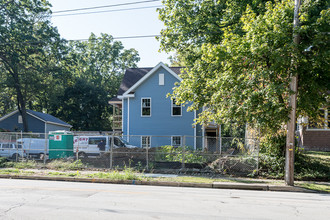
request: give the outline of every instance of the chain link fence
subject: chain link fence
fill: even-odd
[[[138,135],[125,136],[120,133],[105,132],[101,133],[97,132],[73,132],[73,147],[53,148],[49,146],[49,135],[42,133],[8,133],[2,132],[0,135],[0,156],[5,157],[13,161],[23,161],[34,160],[44,164],[56,160],[48,157],[55,151],[59,155],[74,155],[72,156],[59,156],[63,160],[79,160],[89,168],[121,169],[127,167],[133,168],[146,171],[157,170],[189,170],[205,172],[213,172],[240,175],[245,175],[253,173],[258,170],[258,164],[259,144],[257,139],[249,138],[219,137],[195,136],[160,136],[146,135],[142,136]]]

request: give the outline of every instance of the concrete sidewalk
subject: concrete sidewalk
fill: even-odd
[[[147,185],[158,186],[181,187],[193,187],[204,188],[225,189],[248,190],[271,191],[301,192],[307,193],[316,192],[311,190],[310,190],[299,187],[294,186],[276,185],[269,184],[249,183],[222,182],[204,183],[175,182],[167,181],[156,181],[134,180],[115,180],[96,178],[90,178],[68,177],[55,176],[35,175],[30,175],[8,174],[1,174],[0,178],[17,179],[39,180],[58,181],[82,182],[93,183],[119,184],[136,185]],[[169,176],[166,174],[157,174],[156,177]],[[170,175],[171,177],[176,175]]]

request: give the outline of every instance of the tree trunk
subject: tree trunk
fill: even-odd
[[[22,118],[23,126],[23,130],[24,132],[28,132],[28,125],[27,118],[26,107],[26,103],[24,97],[22,93],[21,86],[20,82],[19,81],[18,74],[16,71],[11,73],[14,79],[14,85],[17,95],[17,102],[19,113],[21,114]]]
[[[22,95],[21,91],[20,89],[16,89],[17,93],[18,108],[19,112],[22,117],[23,126],[23,130],[24,132],[28,132],[28,124],[27,120],[26,105],[24,98]]]

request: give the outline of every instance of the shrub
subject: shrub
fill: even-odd
[[[156,161],[181,162],[182,162],[183,156],[183,147],[176,147],[168,145],[164,146],[163,146],[158,149],[157,148]],[[207,161],[207,158],[202,155],[202,152],[194,151],[190,148],[192,147],[185,146],[184,150],[186,151],[184,152],[185,158],[185,163],[203,163]]]
[[[259,168],[269,173],[278,174],[283,174],[284,170],[285,162],[285,147],[286,137],[284,133],[277,133],[279,134],[271,135],[269,134],[263,137],[260,144],[259,164]]]
[[[0,157],[0,168],[6,167],[7,162],[7,158],[3,157]]]

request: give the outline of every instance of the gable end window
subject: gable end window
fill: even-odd
[[[142,98],[141,101],[141,115],[144,116],[151,116],[151,98]]]
[[[20,115],[18,115],[18,123],[21,124],[23,123],[22,116]]]
[[[181,104],[179,105],[178,105],[175,103],[176,101],[174,98],[171,103],[172,103],[172,109],[171,107],[172,111],[172,116],[182,116],[182,108]]]
[[[165,81],[164,74],[159,74],[159,85],[164,85],[165,83]]]

